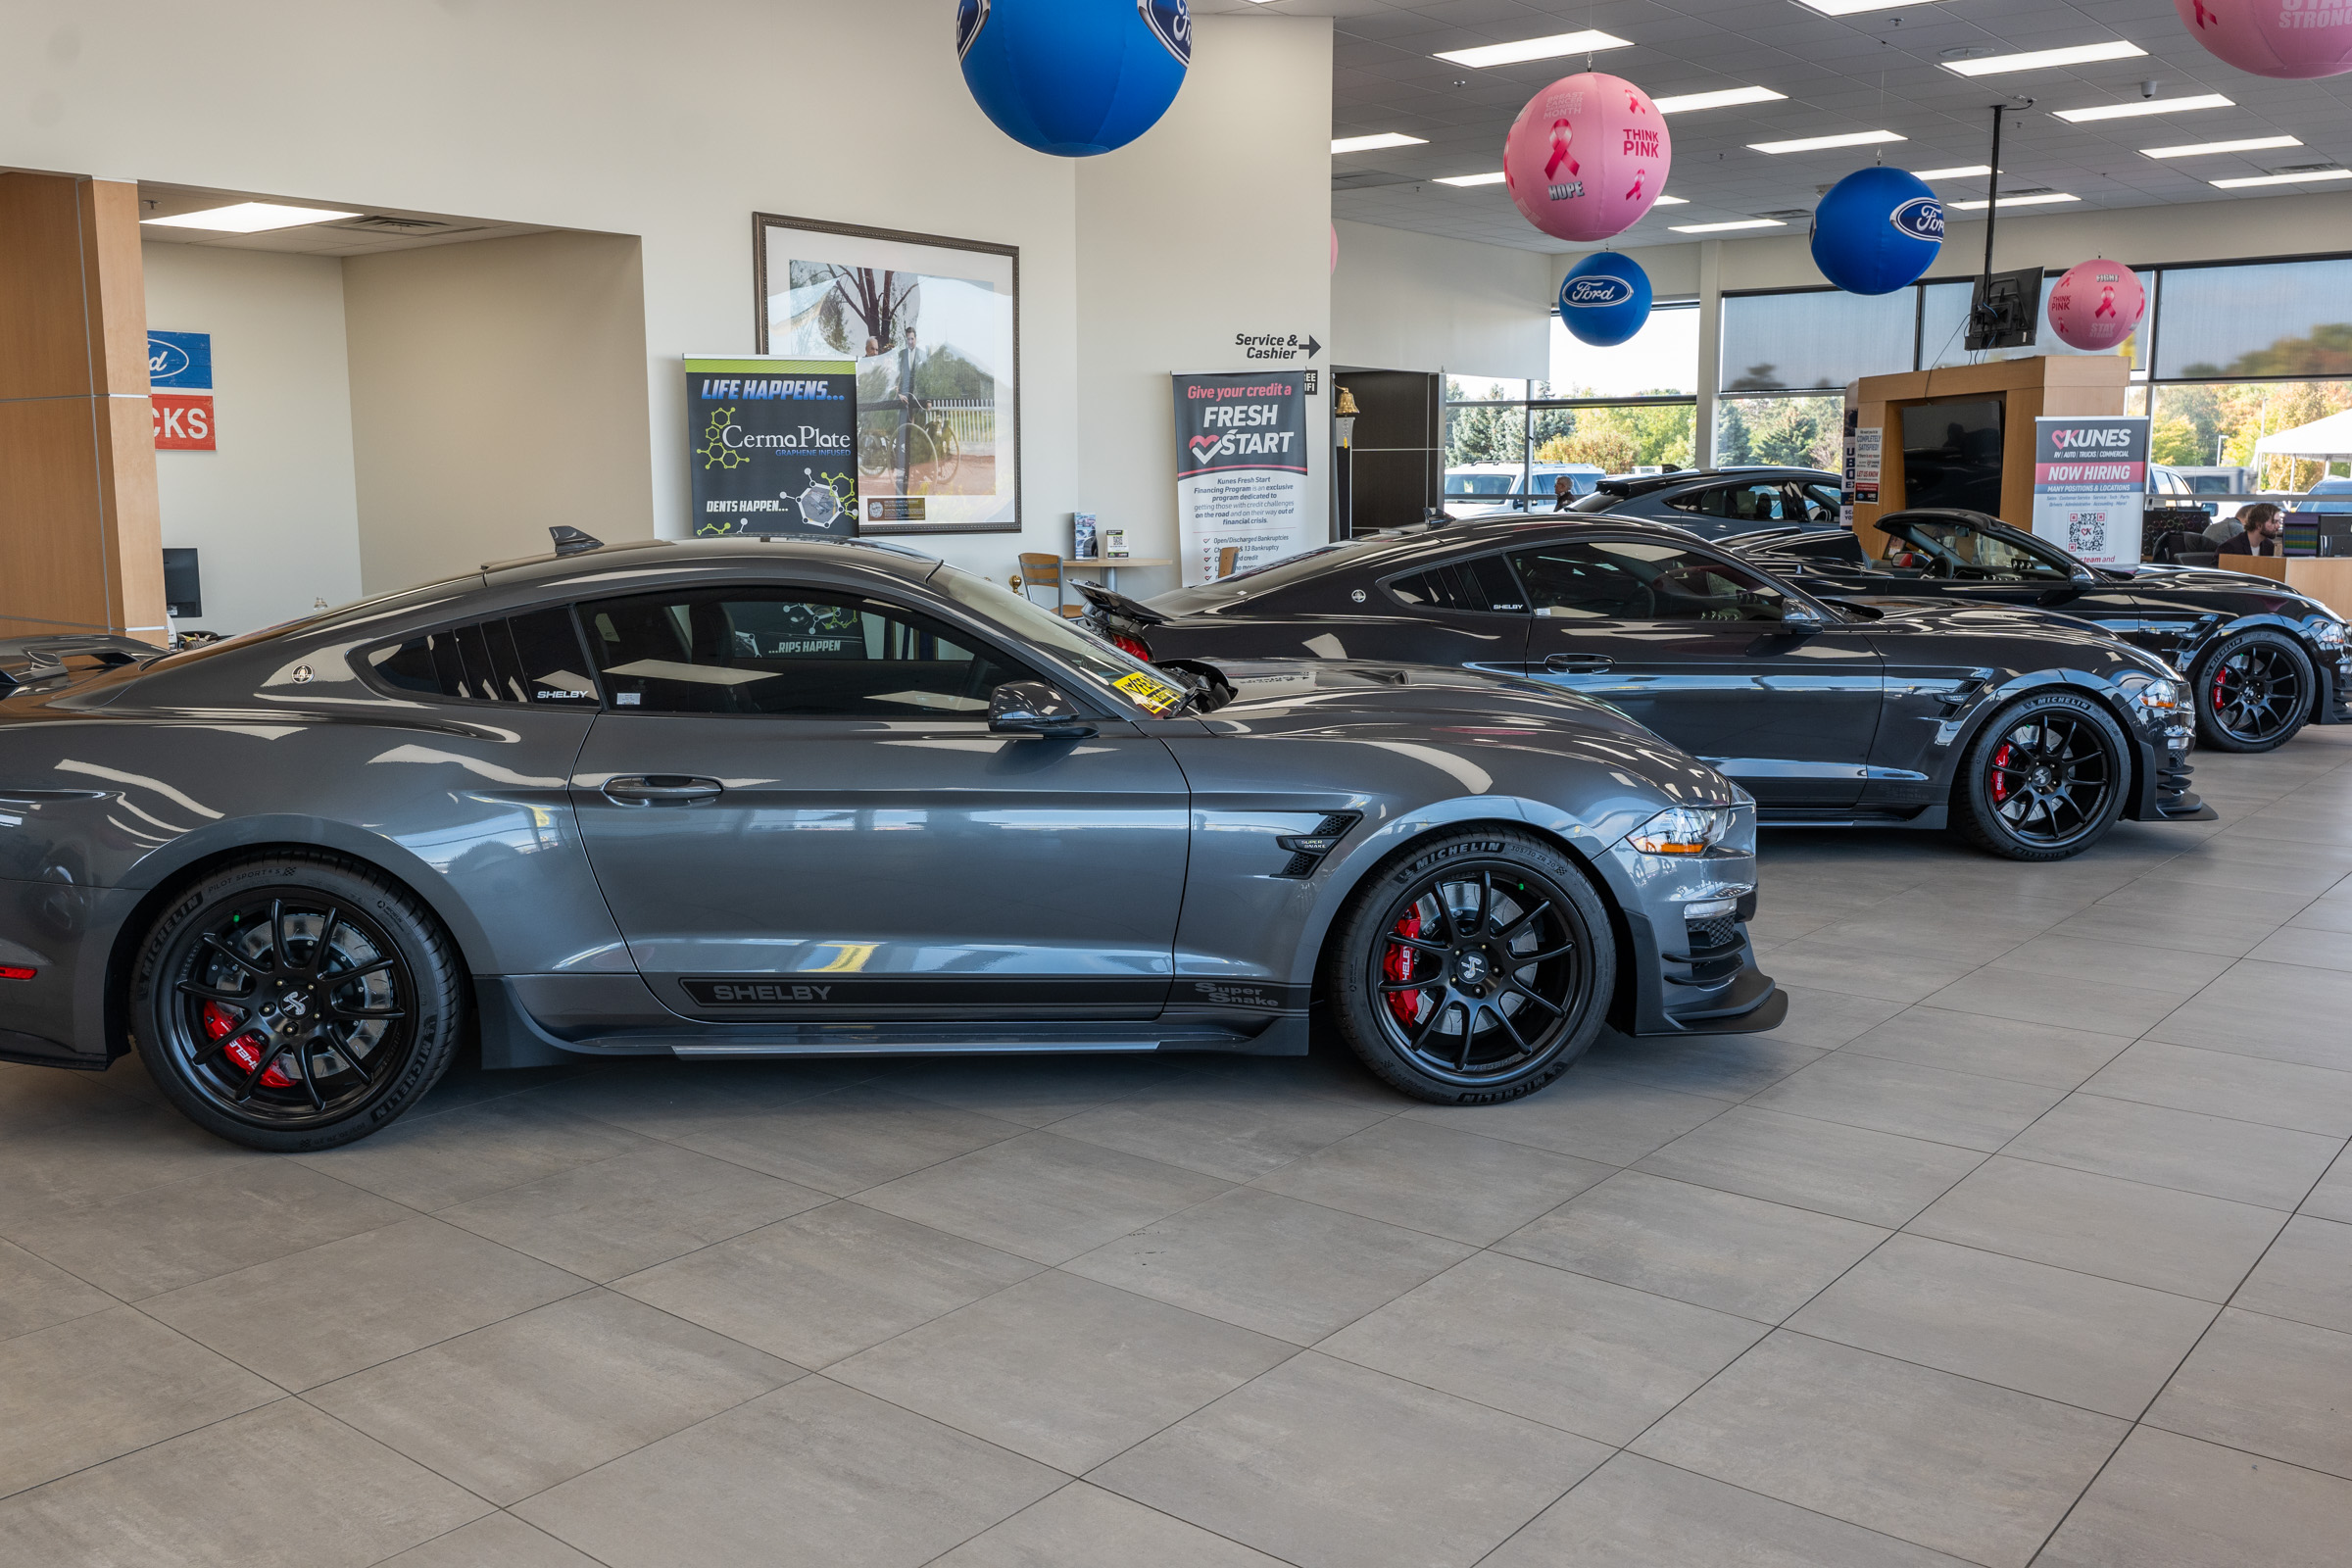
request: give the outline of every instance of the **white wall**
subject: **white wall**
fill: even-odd
[[[1546,304],[1557,292],[1559,277],[1551,257],[1541,253],[1342,220],[1338,223],[1339,261],[1331,288],[1334,363],[1359,367],[1527,379],[1549,376]]]
[[[1025,490],[1031,539],[1059,545],[1077,498],[1076,172],[1070,162],[1018,147],[984,119],[963,84],[953,48],[954,7],[939,0],[710,0],[690,6],[612,0],[405,0],[398,4],[321,5],[313,0],[241,0],[233,9],[164,0],[11,0],[0,63],[1,166],[220,188],[361,209],[402,208],[642,237],[651,487],[641,502],[662,534],[684,533],[686,438],[680,353],[755,349],[751,214],[762,211],[1017,244],[1022,247]],[[1218,222],[1214,204],[1198,198],[1198,169],[1160,190],[1152,221],[1162,229]],[[988,535],[914,541],[1003,577],[1021,540]],[[1329,55],[1289,90],[1328,94]],[[1192,313],[1200,281],[1150,309]]]
[[[212,333],[218,451],[156,453],[164,546],[199,549],[204,615],[178,623],[233,635],[307,613],[318,598],[337,605],[361,594],[362,578],[341,263],[331,259],[151,242],[143,247],[148,320],[155,329]]]
[[[638,239],[627,236],[553,233],[358,256],[343,262],[362,558],[367,590],[384,591],[490,561],[544,553],[553,523],[573,525],[609,542],[652,537],[652,477],[645,356],[645,293]]]
[[[1131,553],[1146,558],[1178,558],[1172,372],[1320,369],[1323,390],[1306,401],[1310,465],[1306,532],[1311,544],[1328,536],[1330,350],[1289,364],[1248,360],[1235,334],[1295,333],[1328,345],[1333,333],[1329,259],[1331,28],[1327,19],[1197,16],[1194,63],[1179,100],[1149,136],[1077,166],[1077,504],[1109,526],[1127,526]],[[1122,571],[1119,588],[1140,597],[1176,585],[1173,567]],[[1067,545],[1065,512],[1051,518],[1053,547]]]

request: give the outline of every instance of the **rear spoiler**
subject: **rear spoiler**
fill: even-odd
[[[1084,597],[1093,611],[1120,617],[1144,626],[1165,623],[1170,617],[1133,599],[1091,582],[1072,581],[1070,585]]]
[[[66,677],[72,673],[66,662],[75,658],[92,658],[108,669],[162,656],[167,650],[132,638],[111,634],[43,634],[12,639],[0,639],[0,693]]]

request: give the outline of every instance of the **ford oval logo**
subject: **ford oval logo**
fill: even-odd
[[[989,0],[958,0],[956,16],[956,46],[959,59],[965,56],[988,19],[990,8]]]
[[[151,380],[164,380],[183,374],[190,367],[190,358],[184,349],[173,343],[151,337],[148,343]]]
[[[1187,0],[1137,0],[1137,8],[1142,19],[1181,66],[1189,67],[1193,40],[1192,24]]]
[[[1890,220],[1897,229],[1911,237],[1939,244],[1944,239],[1944,214],[1940,201],[1932,195],[1914,198],[1898,206],[1890,215]]]
[[[1636,292],[1628,281],[1612,275],[1598,273],[1570,279],[1563,294],[1562,304],[1574,308],[1593,308],[1611,306],[1627,302]]]

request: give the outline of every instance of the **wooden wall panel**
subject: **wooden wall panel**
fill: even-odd
[[[110,580],[102,535],[95,522],[100,514],[100,466],[96,450],[92,401],[86,398],[0,401],[0,636],[21,636],[43,630],[106,631],[112,627]]]

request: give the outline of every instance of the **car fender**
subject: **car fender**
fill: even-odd
[[[2092,699],[2118,724],[2128,741],[2127,802],[2142,802],[2152,786],[2149,740],[2114,681],[2084,671],[2068,668],[2047,668],[2011,675],[1987,684],[1942,723],[1935,744],[1952,759],[1945,772],[1946,781],[1956,781],[1958,765],[1991,718],[2017,699],[2049,690],[2065,690]]]

